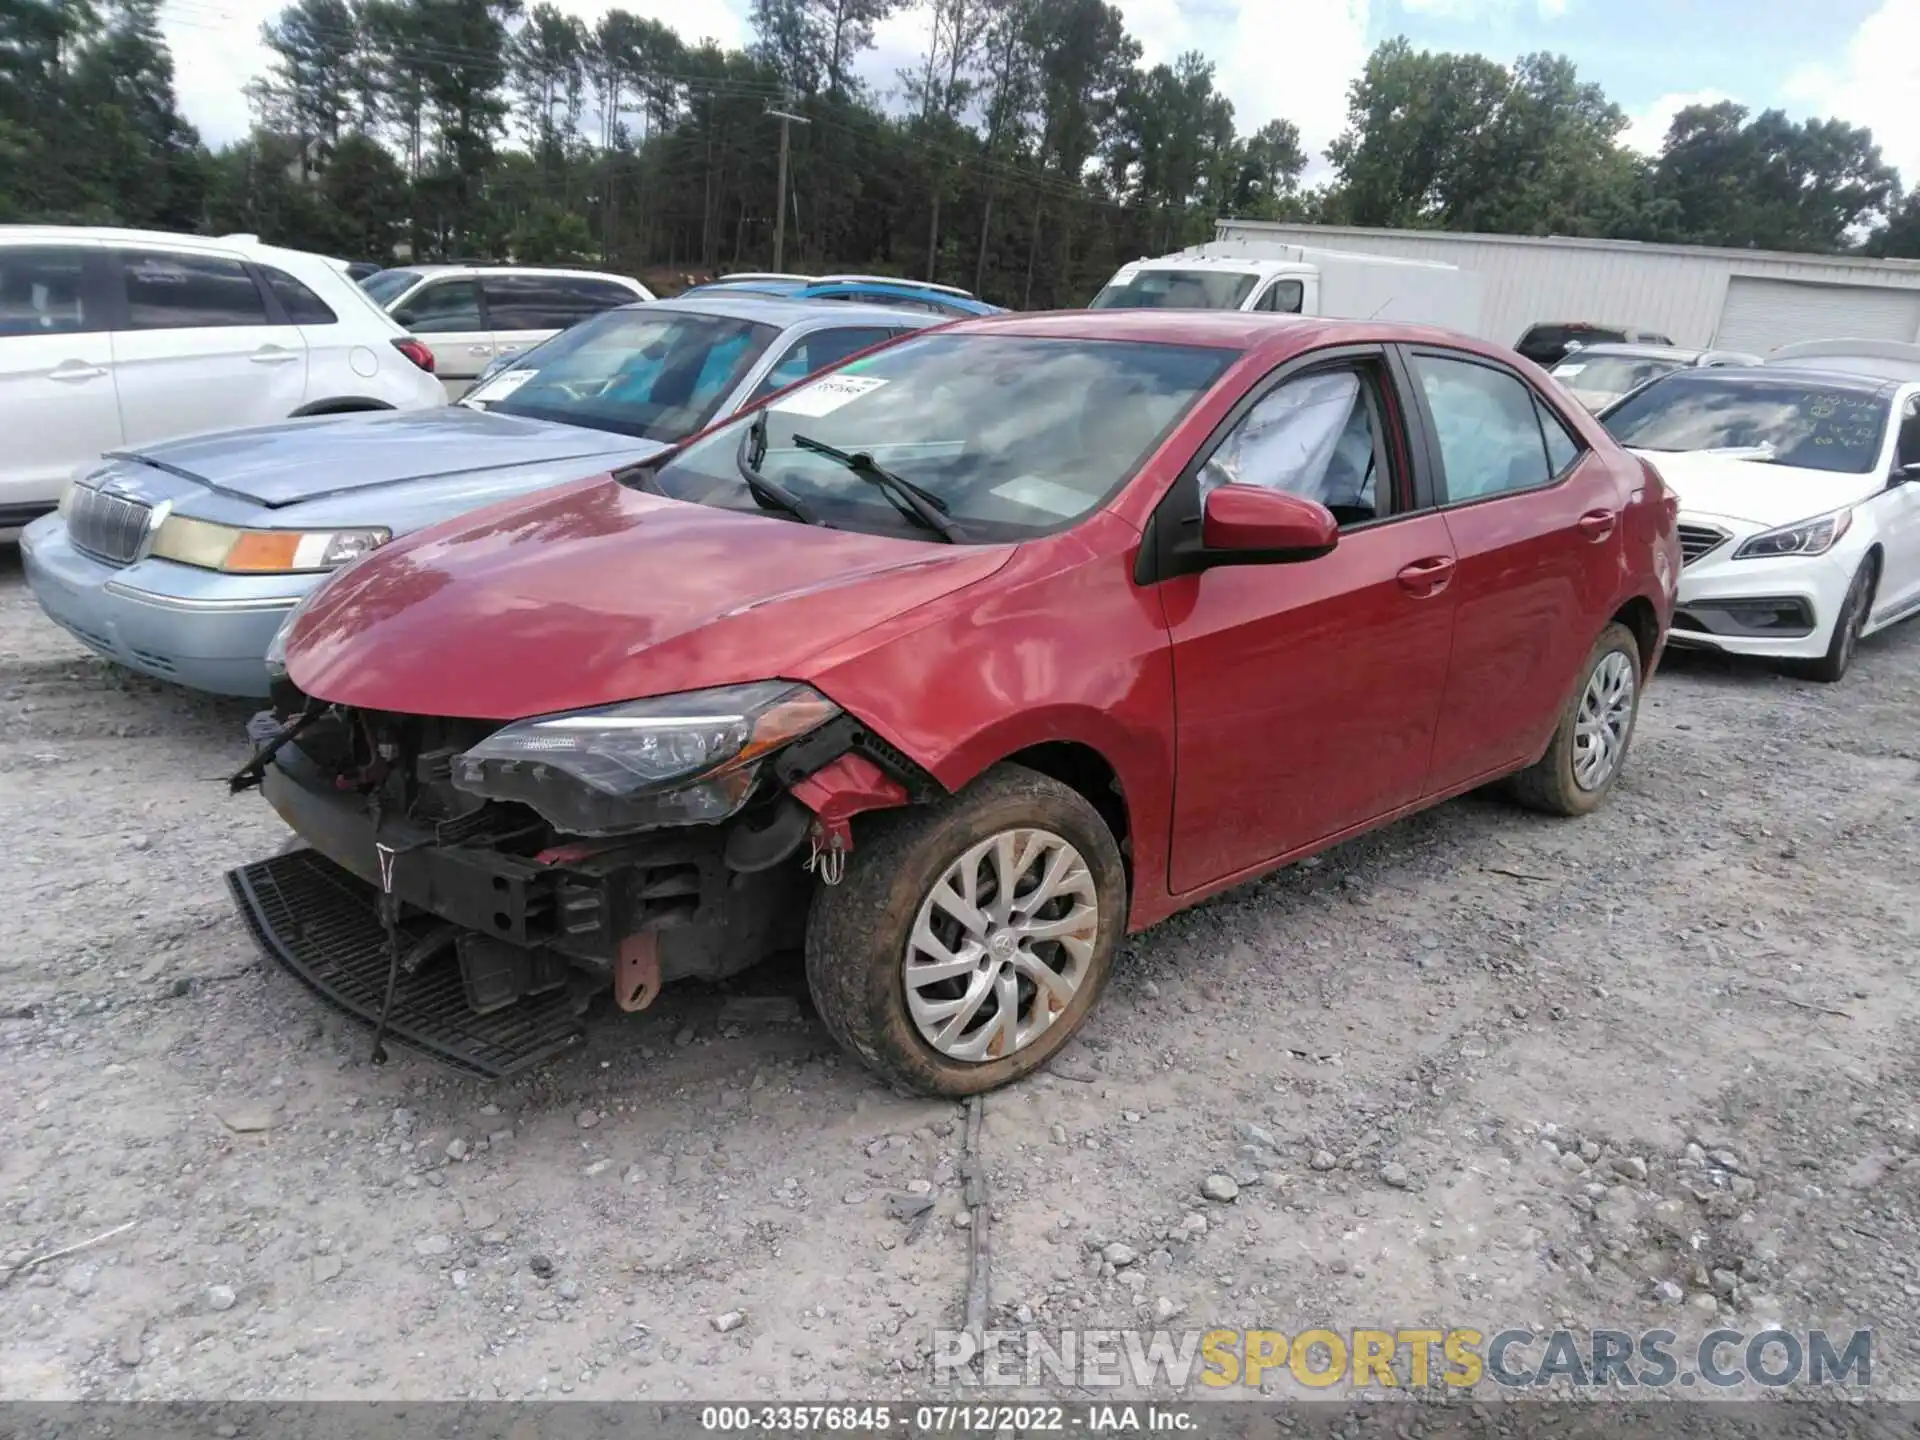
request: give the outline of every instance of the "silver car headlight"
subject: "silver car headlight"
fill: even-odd
[[[1827,553],[1850,528],[1853,511],[1849,508],[1765,532],[1749,538],[1736,549],[1732,558],[1736,560],[1754,558],[1778,558],[1792,556],[1815,556]]]
[[[765,756],[841,714],[838,707],[806,685],[776,680],[664,696],[515,722],[502,728],[455,758],[450,779],[457,788],[485,798],[527,804],[562,832],[584,835],[622,833],[677,824],[714,823],[732,815],[746,802]]]

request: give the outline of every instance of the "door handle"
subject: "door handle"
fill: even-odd
[[[503,345],[498,347],[498,353],[504,355],[517,353],[522,348],[518,345]]]
[[[76,361],[66,361],[48,373],[48,378],[57,381],[70,383],[86,381],[104,376],[109,372],[103,367]]]
[[[1584,514],[1577,523],[1580,530],[1589,540],[1596,542],[1605,541],[1613,532],[1618,519],[1616,513],[1608,510],[1596,510]]]
[[[299,352],[278,347],[262,347],[249,357],[252,362],[258,364],[281,364],[294,362],[301,358]]]
[[[1426,598],[1440,592],[1450,580],[1456,564],[1451,556],[1435,556],[1411,563],[1398,572],[1397,579],[1402,588],[1419,598]]]
[[[484,345],[473,345],[468,348],[469,355],[482,356],[488,355],[492,353],[492,347]]]

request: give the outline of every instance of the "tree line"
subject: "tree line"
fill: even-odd
[[[613,8],[593,24],[524,0],[297,0],[263,28],[273,65],[247,90],[255,128],[246,140],[211,152],[180,113],[157,0],[0,0],[0,221],[51,220],[258,234],[274,242],[357,258],[508,258],[706,272],[771,264],[780,203],[788,269],[858,268],[941,280],[1014,306],[1081,305],[1119,262],[1206,239],[1224,216],[1920,257],[1920,190],[1907,195],[1865,128],[1722,103],[1682,109],[1652,157],[1622,146],[1626,114],[1565,57],[1541,52],[1504,64],[1480,55],[1422,52],[1400,38],[1380,44],[1350,88],[1346,127],[1327,150],[1328,179],[1310,187],[1299,128],[1284,118],[1244,132],[1202,54],[1147,67],[1117,8],[1101,0],[910,0],[929,40],[884,98],[858,72],[877,25],[908,0],[754,0],[748,49],[687,43],[662,23]],[[776,198],[780,111],[792,115],[789,190]],[[181,23],[220,24],[197,0],[170,0]]]

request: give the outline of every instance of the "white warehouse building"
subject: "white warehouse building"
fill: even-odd
[[[1845,337],[1920,342],[1920,260],[1887,260],[1592,239],[1362,228],[1229,219],[1216,222],[1219,242],[1275,242],[1441,263],[1478,273],[1485,286],[1480,335],[1503,344],[1514,345],[1529,326],[1540,322],[1579,321],[1662,333],[1678,345],[1765,353],[1779,344]]]

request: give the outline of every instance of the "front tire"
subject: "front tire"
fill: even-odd
[[[1838,683],[1849,670],[1865,627],[1878,577],[1878,558],[1870,553],[1862,562],[1852,580],[1836,621],[1827,653],[1819,659],[1790,665],[1788,673],[1820,683]]]
[[[1581,671],[1543,758],[1513,777],[1509,786],[1516,800],[1529,808],[1566,817],[1583,816],[1598,808],[1612,788],[1624,764],[1636,722],[1641,682],[1641,660],[1637,637],[1624,624],[1612,623],[1604,630]]]
[[[944,805],[870,817],[851,856],[842,883],[818,889],[809,920],[806,949],[808,983],[816,1007],[834,1039],[886,1079],[920,1093],[961,1096],[997,1088],[1042,1066],[1072,1037],[1105,986],[1125,923],[1127,887],[1118,844],[1098,812],[1076,790],[1015,764],[996,766]]]

